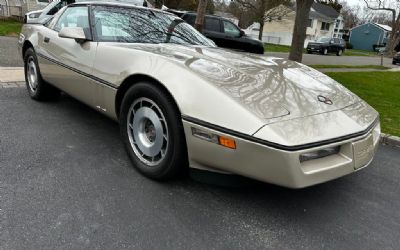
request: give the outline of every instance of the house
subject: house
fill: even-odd
[[[366,23],[355,27],[351,29],[349,42],[352,44],[354,49],[358,49],[372,51],[374,50],[374,45],[382,46],[386,45],[388,39],[392,30],[390,26],[374,23]]]
[[[52,0],[0,0],[0,17],[18,17],[22,18],[26,12],[43,9]]]
[[[305,46],[307,45],[308,41],[316,39],[320,37],[333,37],[342,38],[344,33],[343,28],[343,17],[336,10],[329,6],[314,2],[311,8],[307,25]],[[276,44],[291,45],[296,14],[295,8],[280,5],[282,6],[275,7],[280,9],[280,11],[270,10],[272,11],[284,13],[276,18],[272,18],[264,23],[263,32],[263,42]],[[252,24],[246,31],[251,37],[257,38],[260,25],[258,24]],[[281,9],[286,7],[286,10]]]

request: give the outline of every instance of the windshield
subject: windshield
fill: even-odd
[[[164,43],[171,43],[189,45],[197,45],[214,46],[213,43],[206,38],[191,26],[179,18],[171,14],[166,13],[143,8],[126,8],[110,6],[94,6],[93,12],[95,23],[95,35],[99,41],[108,42],[143,43],[151,43],[155,44]]]
[[[323,37],[321,38],[319,38],[315,41],[321,43],[326,43],[330,42],[331,38]]]

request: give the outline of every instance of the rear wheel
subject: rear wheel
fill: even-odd
[[[326,47],[324,50],[323,48],[322,54],[324,55],[328,55],[328,50]]]
[[[338,49],[337,56],[341,56],[343,54],[343,50],[340,49],[339,51]]]
[[[25,53],[24,60],[24,67],[25,79],[28,91],[31,98],[39,101],[52,100],[57,99],[60,95],[60,91],[54,87],[45,82],[42,78],[39,67],[37,58],[35,53],[32,48],[28,48]]]
[[[150,178],[160,180],[169,179],[174,177],[188,167],[187,158],[186,141],[184,136],[183,127],[178,109],[172,99],[161,88],[149,83],[144,82],[136,84],[129,89],[123,98],[120,115],[120,124],[121,134],[127,151],[131,159],[133,164],[141,173]]]

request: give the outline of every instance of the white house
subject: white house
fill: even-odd
[[[306,32],[306,38],[305,47],[308,41],[316,39],[320,37],[333,37],[342,38],[344,33],[343,28],[343,17],[334,9],[332,7],[314,2],[309,15],[308,26]],[[264,23],[263,34],[263,42],[276,44],[289,45],[290,47],[292,40],[292,35],[295,23],[296,9],[284,6],[279,6],[276,8],[286,8],[286,11],[281,11],[284,15]],[[245,32],[254,38],[258,38],[260,24],[252,24]]]

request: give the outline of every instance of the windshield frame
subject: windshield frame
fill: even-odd
[[[188,46],[196,46],[216,47],[215,43],[196,30],[189,24],[182,19],[178,17],[171,13],[138,6],[113,5],[101,4],[92,4],[89,6],[89,14],[90,20],[93,37],[93,41],[105,43],[106,42],[114,43],[139,44],[174,44]],[[124,11],[130,10],[134,11],[138,10],[143,10],[147,11],[152,15],[164,15],[171,19],[171,23],[167,30],[169,31],[172,24],[175,24],[172,29],[174,31],[177,26],[181,24],[185,24],[186,28],[195,33],[195,36],[199,36],[200,40],[195,42],[188,40],[187,39],[185,43],[173,42],[171,38],[175,36],[174,33],[171,33],[165,32],[166,37],[165,41],[156,42],[148,41],[150,42],[137,41],[139,42],[129,41],[109,41],[100,39],[97,35],[96,29],[95,18],[95,13],[97,7],[103,10],[120,14],[125,14]],[[183,38],[178,36],[182,41],[186,40]],[[74,6],[78,6],[75,3]],[[120,8],[121,12],[118,11]],[[116,10],[115,12],[111,10]]]

